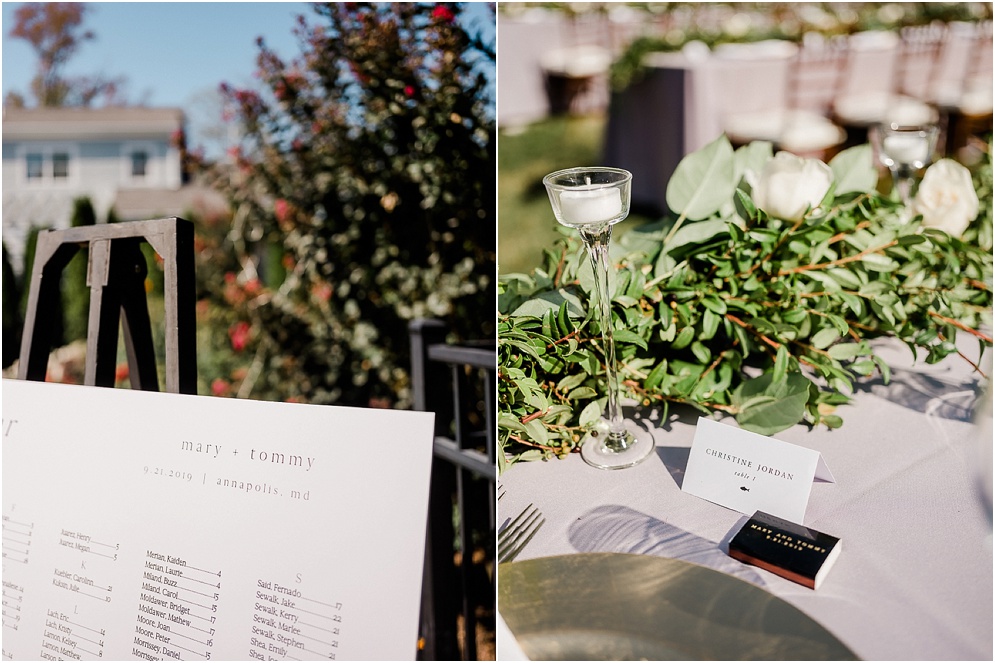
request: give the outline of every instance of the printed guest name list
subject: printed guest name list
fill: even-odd
[[[433,426],[431,414],[267,403],[4,380],[3,441],[3,659],[12,660],[411,660],[416,654]]]

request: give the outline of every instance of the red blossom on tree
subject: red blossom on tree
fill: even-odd
[[[277,219],[281,223],[286,223],[289,217],[290,211],[290,204],[284,199],[280,198],[274,201],[274,213]]]
[[[238,353],[244,350],[248,342],[251,330],[251,326],[246,321],[238,321],[229,328],[229,336],[232,348]]]
[[[313,285],[311,291],[312,297],[321,302],[328,302],[331,298],[333,291],[332,286],[326,282],[321,282]]]
[[[451,9],[445,4],[438,4],[431,14],[434,19],[446,22],[451,22],[455,19],[455,15]]]
[[[246,294],[250,296],[254,296],[260,293],[263,287],[262,284],[258,278],[251,278],[246,281],[243,288]]]

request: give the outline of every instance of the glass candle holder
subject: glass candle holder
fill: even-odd
[[[891,171],[894,186],[903,204],[908,205],[911,199],[917,173],[931,162],[936,146],[939,128],[934,124],[908,126],[893,123],[877,125],[871,128],[870,137],[880,162]]]
[[[543,179],[556,220],[561,224],[578,230],[590,257],[595,277],[595,296],[605,354],[607,385],[607,417],[589,430],[580,445],[582,458],[590,465],[605,469],[618,469],[633,466],[649,456],[655,445],[651,435],[623,418],[619,401],[620,395],[613,334],[614,326],[611,311],[611,294],[608,289],[609,260],[608,255],[612,226],[625,218],[629,211],[632,174],[627,171],[608,167],[583,167],[556,171]]]

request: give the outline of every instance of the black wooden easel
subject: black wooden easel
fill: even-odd
[[[20,354],[18,379],[45,381],[48,359],[55,341],[46,322],[60,304],[60,279],[66,265],[80,248],[89,247],[87,285],[91,288],[84,385],[114,387],[119,319],[125,345],[132,389],[158,392],[159,384],[145,286],[147,267],[140,247],[143,242],[150,244],[163,260],[165,284],[165,387],[167,392],[196,394],[196,361],[195,274],[192,223],[183,219],[172,217],[154,220],[96,225],[39,233],[33,267]]]

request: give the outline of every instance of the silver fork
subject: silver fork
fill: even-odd
[[[522,550],[531,540],[545,522],[545,518],[533,504],[530,504],[498,534],[498,561],[501,563],[513,561]]]

